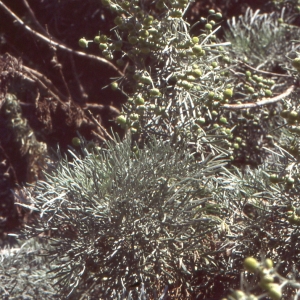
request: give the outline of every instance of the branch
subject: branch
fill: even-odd
[[[90,111],[91,110],[87,110],[87,113],[94,123],[95,124],[97,125],[99,130],[102,135],[103,131],[104,133],[109,139],[113,141],[114,139],[109,134],[103,126],[98,122]],[[94,134],[98,136],[94,131],[92,131]]]
[[[63,101],[67,101],[68,100],[53,84],[47,77],[37,71],[26,66],[22,65],[22,69],[28,74],[39,84],[42,89],[47,91],[58,101],[62,103],[64,103],[60,100],[63,99]]]
[[[226,104],[220,107],[227,109],[234,110],[253,108],[269,104],[274,103],[278,101],[283,99],[285,97],[289,96],[294,90],[295,86],[293,85],[281,94],[275,97],[267,99],[265,98],[257,102],[241,104]]]
[[[95,103],[87,103],[86,102],[85,107],[82,108],[85,109],[95,109],[101,111],[105,109],[107,109],[111,112],[117,115],[118,115],[120,114],[120,110],[115,107],[110,105],[106,105]]]
[[[76,54],[76,55],[86,57],[108,65],[114,69],[120,76],[124,76],[124,75],[114,64],[107,60],[103,58],[93,55],[84,53],[84,52],[74,50],[65,45],[60,42],[56,42],[46,37],[40,33],[32,29],[28,26],[1,1],[0,2],[0,7],[2,7],[10,16],[14,18],[14,20],[22,26],[28,31],[42,40],[50,44],[50,46],[53,46],[68,52]]]
[[[243,64],[249,68],[255,71],[263,74],[275,76],[280,77],[287,77],[291,78],[291,75],[284,74],[274,73],[270,72],[257,69],[253,67],[242,61],[238,61],[242,64]]]

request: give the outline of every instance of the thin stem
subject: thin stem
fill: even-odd
[[[13,12],[1,1],[0,2],[0,7],[4,9],[14,20],[22,26],[28,31],[50,45],[71,53],[91,59],[95,60],[99,62],[104,63],[113,68],[118,74],[122,76],[124,75],[114,64],[103,58],[93,55],[84,53],[84,52],[74,50],[63,44],[64,43],[54,41],[52,38],[50,39],[38,32],[34,30],[27,25]]]
[[[285,97],[289,96],[294,90],[295,86],[293,85],[281,94],[275,97],[269,99],[263,98],[260,101],[251,103],[239,104],[226,104],[220,107],[227,109],[234,110],[253,108],[269,104],[274,103],[281,100]]]

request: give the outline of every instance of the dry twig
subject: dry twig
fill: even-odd
[[[98,129],[102,135],[103,133],[104,131],[104,133],[109,139],[113,141],[114,140],[113,138],[106,130],[96,119],[90,111],[91,110],[87,110],[87,113],[93,122],[98,126]],[[94,131],[92,132],[95,134],[97,134]]]
[[[245,63],[246,62],[238,61],[242,64],[255,71],[263,74],[275,76],[280,77],[289,77],[290,79],[291,75],[283,74],[276,73],[260,70],[253,67]]]
[[[227,109],[234,110],[253,108],[269,104],[274,103],[281,100],[285,97],[289,96],[294,90],[295,86],[293,85],[281,94],[276,96],[276,97],[265,99],[267,98],[261,98],[263,99],[257,102],[241,104],[226,104],[220,107]]]
[[[113,68],[118,74],[122,76],[124,75],[114,64],[107,60],[103,58],[94,55],[83,53],[85,52],[77,51],[72,49],[60,42],[56,42],[51,36],[51,39],[36,31],[31,28],[27,25],[12,11],[1,1],[0,2],[0,7],[4,9],[14,20],[22,26],[28,31],[45,42],[46,42],[51,46],[56,47],[65,51],[76,54],[76,55],[81,56],[98,61],[99,62],[106,64]]]

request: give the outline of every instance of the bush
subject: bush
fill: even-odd
[[[195,287],[191,282],[196,276],[197,271],[205,265],[212,264],[207,235],[215,231],[222,222],[222,210],[210,200],[212,192],[215,188],[214,176],[225,162],[216,157],[212,160],[208,157],[197,162],[185,147],[176,151],[166,142],[153,140],[146,148],[133,153],[130,140],[109,145],[108,149],[100,150],[81,159],[73,153],[74,163],[62,158],[53,171],[46,173],[46,181],[39,181],[30,194],[33,208],[40,213],[40,218],[27,231],[27,237],[43,233],[51,240],[51,249],[44,253],[51,259],[55,259],[55,264],[50,267],[63,295],[70,295],[77,287],[82,293],[88,291],[93,295],[98,293],[102,298],[119,297],[127,295],[130,286],[137,282],[143,282],[143,293],[156,297],[166,285],[172,294],[178,293],[186,296],[195,294]]]
[[[139,6],[137,1],[123,2],[104,0],[103,4],[116,12],[112,37],[100,33],[91,42],[81,37],[80,44],[86,48],[92,42],[98,44],[102,55],[123,69],[121,78],[114,78],[110,87],[127,95],[128,101],[115,121],[126,130],[126,138],[122,141],[113,138],[101,148],[84,146],[84,139],[74,138],[74,145],[81,148],[81,154],[71,151],[73,162],[60,156],[57,163],[49,166],[44,181],[40,181],[32,188],[27,190],[30,200],[25,206],[37,211],[40,216],[24,229],[25,237],[41,236],[51,243],[43,250],[52,263],[49,267],[61,296],[65,298],[79,299],[85,296],[104,299],[168,299],[205,299],[224,296],[232,288],[229,299],[255,299],[269,296],[274,299],[295,297],[297,284],[292,278],[295,270],[299,269],[298,256],[300,215],[298,202],[299,188],[299,102],[297,94],[298,68],[296,46],[288,33],[298,33],[298,28],[278,22],[276,13],[260,15],[249,10],[237,22],[231,21],[225,38],[232,41],[232,47],[225,50],[229,43],[219,41],[215,35],[220,14],[211,10],[209,17],[200,19],[201,33],[196,36],[190,36],[190,26],[182,19],[189,1],[158,1],[153,5]],[[270,258],[276,267],[257,262],[258,254]],[[273,63],[280,64],[284,56],[288,56],[280,67],[286,74],[276,73]],[[248,283],[239,290],[239,279],[245,265],[244,278]],[[256,274],[267,269],[267,274]]]

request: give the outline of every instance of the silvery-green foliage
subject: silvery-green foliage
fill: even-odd
[[[118,15],[115,20],[116,26],[111,37],[105,42],[100,42],[99,46],[103,48],[102,53],[108,60],[122,51],[122,58],[116,61],[129,64],[124,70],[124,76],[117,79],[118,85],[128,96],[129,100],[124,107],[122,125],[138,137],[147,137],[153,134],[169,139],[172,137],[178,139],[183,137],[198,143],[198,147],[203,147],[203,142],[207,143],[211,135],[216,135],[216,124],[222,116],[222,111],[216,116],[211,116],[212,105],[217,110],[224,98],[223,93],[226,88],[231,88],[227,77],[222,72],[228,65],[221,58],[227,54],[223,47],[230,43],[216,43],[216,33],[219,28],[220,15],[212,14],[209,19],[203,19],[202,27],[194,37],[190,35],[190,25],[183,18],[190,1],[156,1],[157,6],[162,5],[159,12],[145,9],[146,1],[137,6],[135,1],[124,3],[117,1],[105,1]],[[95,41],[105,40],[103,35],[95,37]],[[209,98],[209,92],[213,93],[213,97]],[[214,25],[210,24],[211,19]]]
[[[224,163],[220,158],[203,157],[197,161],[183,145],[176,150],[167,143],[159,140],[152,140],[150,145],[134,154],[131,148],[130,138],[122,142],[108,144],[108,148],[81,158],[73,153],[74,161],[70,162],[62,158],[52,171],[47,173],[45,181],[39,181],[30,193],[31,203],[40,216],[35,224],[26,230],[29,236],[43,233],[52,240],[53,249],[47,252],[47,256],[60,260],[50,267],[61,290],[62,295],[69,295],[84,290],[92,294],[97,292],[102,300],[124,296],[128,293],[128,287],[138,281],[143,282],[146,293],[153,295],[161,293],[165,285],[180,289],[180,294],[193,293],[195,288],[191,283],[194,274],[205,262],[209,264],[211,260],[209,247],[205,243],[208,234],[215,231],[222,222],[222,210],[217,209],[212,213],[213,203],[210,204],[210,213],[205,205],[211,198],[211,191],[214,187],[215,174]]]
[[[1,279],[0,286],[1,299],[8,300],[27,299],[25,300],[46,299],[60,299],[56,288],[52,285],[53,283],[48,273],[49,269],[49,262],[43,256],[43,249],[45,245],[39,244],[36,238],[22,243],[22,245],[10,248],[3,248],[0,252],[0,275]]]
[[[235,95],[238,97],[241,104],[248,103],[254,103],[263,99],[271,98],[286,91],[287,87],[291,87],[294,83],[294,76],[289,56],[294,56],[299,44],[295,37],[299,35],[299,28],[289,24],[293,17],[289,10],[282,8],[281,15],[277,12],[261,14],[248,8],[245,14],[237,19],[235,17],[228,21],[229,29],[225,31],[225,39],[231,42],[231,56],[236,63],[234,70],[236,72],[233,79],[235,83]],[[274,144],[279,142],[282,131],[282,127],[285,122],[280,116],[282,109],[282,101],[278,101],[274,103],[255,108],[232,111],[229,112],[232,127],[234,127],[233,133],[235,138],[242,139],[245,146],[237,145],[233,152],[234,159],[244,161],[254,166],[262,163],[267,156],[266,148],[273,148]],[[293,102],[296,94],[292,93],[283,99],[287,102]],[[283,104],[289,108],[294,108],[298,105],[294,103],[289,105]],[[280,16],[283,20],[283,23],[279,22]]]
[[[232,53],[236,59],[242,60],[256,67],[266,70],[271,70],[272,67],[280,66],[285,67],[289,66],[287,57],[289,54],[297,49],[295,41],[300,33],[299,28],[288,24],[293,19],[293,15],[288,15],[284,7],[279,15],[277,12],[259,14],[259,10],[255,11],[255,12],[248,8],[244,16],[240,16],[236,21],[235,17],[228,21],[229,30],[225,30],[225,39],[231,42],[232,48]]]
[[[229,235],[232,242],[231,247],[231,253],[228,266],[232,269],[243,269],[242,263],[245,257],[267,257],[273,260],[279,275],[293,279],[299,280],[296,270],[300,267],[298,258],[300,241],[298,228],[300,211],[298,197],[300,191],[299,176],[299,166],[295,162],[294,158],[289,155],[281,148],[277,146],[273,150],[269,150],[269,155],[265,160],[264,164],[260,166],[255,170],[248,168],[242,172],[236,168],[233,171],[225,170],[220,174],[219,189],[217,193],[213,193],[213,197],[216,203],[221,203],[224,207],[230,208],[230,213],[227,218],[230,223],[229,229],[230,231]],[[295,295],[295,289],[285,289],[285,299],[292,299],[290,295]],[[278,180],[271,179],[271,174],[277,174]],[[252,281],[252,287],[258,284],[259,281]],[[250,274],[245,275],[249,280],[254,277]]]

